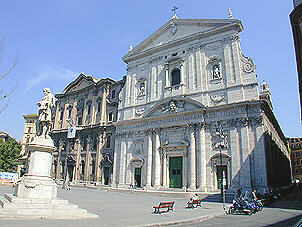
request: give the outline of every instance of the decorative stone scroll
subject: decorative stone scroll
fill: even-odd
[[[241,67],[242,71],[246,73],[251,73],[255,71],[256,66],[254,64],[252,59],[248,57],[247,57],[241,52],[240,51]]]
[[[216,104],[221,102],[224,101],[225,101],[225,94],[221,93],[216,94],[210,95],[210,98],[213,102],[214,103]]]
[[[138,107],[137,109],[136,107],[135,113],[138,117],[139,116],[143,115],[145,111],[145,107]]]

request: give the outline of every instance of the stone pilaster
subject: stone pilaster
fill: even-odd
[[[102,102],[101,115],[100,122],[104,124],[107,122],[107,99],[108,91],[109,89],[105,87],[104,87],[102,91]]]
[[[117,179],[118,173],[117,175],[118,167],[118,152],[120,152],[120,139],[121,139],[119,135],[115,135],[115,143],[113,155],[113,172],[111,186],[115,187],[116,185],[117,187]]]
[[[189,127],[190,141],[189,152],[188,156],[189,162],[189,166],[188,173],[189,171],[188,178],[188,189],[191,190],[196,190],[196,155],[195,148],[196,150],[195,141],[195,125],[190,125]]]
[[[119,167],[120,165],[119,171],[120,169],[119,176],[119,182],[118,186],[120,187],[124,187],[125,181],[125,170],[126,172],[125,166],[125,162],[126,156],[125,158],[126,150],[126,140],[125,136],[123,137],[122,138],[121,143],[120,156],[120,160],[119,165],[120,163]]]
[[[198,161],[199,167],[197,172],[198,180],[199,178],[198,190],[206,192],[206,175],[207,177],[206,170],[206,162],[207,164],[206,155],[206,151],[205,142],[206,144],[205,137],[205,126],[206,125],[203,124],[199,125],[199,156]]]
[[[166,188],[168,187],[167,182],[168,182],[167,180],[168,175],[167,171],[168,171],[167,167],[168,169],[167,164],[167,156],[166,152],[163,152],[162,155],[162,160],[163,176],[163,187]]]
[[[244,189],[251,189],[251,183],[250,179],[251,179],[250,169],[250,165],[249,146],[249,137],[248,132],[249,134],[248,125],[243,125],[245,126],[241,127],[241,138],[240,136],[241,142],[241,149],[242,155],[241,166],[240,173],[241,171],[240,178],[240,182],[244,187],[248,187]]]
[[[102,184],[104,183],[102,179],[103,177],[103,170],[104,169],[100,168],[100,163],[103,158],[102,153],[103,148],[105,143],[105,136],[106,136],[105,132],[98,134],[98,143],[96,153],[96,162],[95,173],[96,181],[98,182],[102,182]]]
[[[154,150],[154,187],[156,188],[160,187],[161,173],[160,153],[160,134],[159,136],[160,131],[158,130],[156,130],[155,133],[155,143]]]
[[[76,161],[74,173],[73,180],[74,182],[78,182],[79,180],[79,171],[80,159],[80,155],[82,148],[80,141],[80,139],[76,139],[75,141],[76,155]]]
[[[152,161],[153,157],[152,152],[152,131],[148,131],[147,134],[147,163],[146,180],[146,187],[151,187],[152,179]]]
[[[91,152],[90,152],[92,144],[92,136],[89,136],[87,139],[86,158],[85,156],[85,171],[84,180],[86,181],[90,181],[91,179],[90,175],[91,173]]]

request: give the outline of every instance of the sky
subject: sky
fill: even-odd
[[[301,137],[301,128],[296,63],[292,33],[289,16],[293,8],[292,0],[255,0],[251,1],[233,0],[217,0],[213,1],[191,0],[117,0],[113,1],[97,0],[54,0],[50,1],[32,0],[0,0],[0,37],[5,37],[6,41],[5,51],[0,61],[0,73],[5,72],[14,61],[16,56],[20,56],[19,63],[5,80],[0,80],[0,88],[7,91],[17,85],[16,89],[13,94],[9,97],[7,109],[0,114],[0,129],[21,141],[25,121],[23,115],[31,113],[38,113],[36,104],[43,96],[42,88],[49,87],[54,94],[61,93],[66,86],[82,72],[100,78],[105,78],[109,77],[115,80],[120,80],[126,73],[126,65],[121,59],[128,51],[131,43],[136,46],[174,16],[171,10],[174,6],[178,7],[177,14],[180,19],[224,19],[228,17],[228,8],[231,8],[234,18],[241,20],[245,30],[240,34],[243,53],[255,61],[259,85],[264,79],[270,86],[275,114],[286,137]]]

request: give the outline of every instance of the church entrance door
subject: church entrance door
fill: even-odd
[[[135,168],[135,173],[134,177],[135,181],[135,186],[137,187],[141,187],[141,168]]]
[[[172,188],[182,188],[182,157],[170,157],[169,160],[169,187]]]
[[[225,165],[221,166],[217,166],[217,175],[218,189],[221,190],[221,186],[223,178],[223,171],[225,175],[225,177],[226,182],[228,182],[227,177],[228,173],[227,175],[227,166]],[[228,186],[227,184],[226,184],[224,189],[228,189],[227,185]]]
[[[104,185],[109,185],[110,174],[109,173],[109,167],[104,167]]]

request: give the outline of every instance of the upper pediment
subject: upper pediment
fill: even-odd
[[[179,41],[184,40],[188,38],[200,37],[200,36],[217,32],[221,32],[221,30],[228,28],[232,28],[241,31],[243,30],[242,24],[239,20],[231,19],[214,19],[210,20],[206,19],[172,19],[164,25],[146,39],[126,55],[122,58],[126,63],[132,58],[139,54],[160,48]]]
[[[173,97],[175,98],[171,98],[165,99],[160,102],[156,104],[145,113],[142,117],[154,117],[184,112],[188,111],[201,110],[205,110],[205,106],[198,102],[192,99],[179,97]]]
[[[63,90],[63,94],[65,94],[79,90],[84,89],[82,88],[88,87],[92,85],[95,85],[98,81],[98,79],[94,78],[95,77],[84,75],[86,74],[81,73],[80,75]]]

